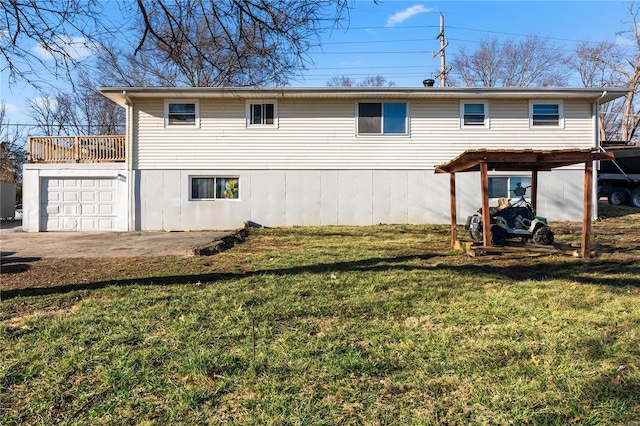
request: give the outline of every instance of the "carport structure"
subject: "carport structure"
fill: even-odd
[[[435,173],[450,173],[451,236],[452,248],[457,241],[456,188],[456,173],[480,171],[481,180],[483,234],[483,243],[486,248],[491,246],[490,230],[489,195],[488,174],[489,170],[516,172],[528,171],[532,172],[531,203],[536,208],[537,196],[538,171],[549,171],[556,168],[584,163],[584,185],[582,238],[580,255],[584,258],[589,257],[590,251],[591,228],[593,205],[593,162],[597,160],[604,161],[614,160],[614,155],[607,152],[601,152],[595,149],[538,150],[492,150],[482,149],[468,150],[447,163],[435,167]]]

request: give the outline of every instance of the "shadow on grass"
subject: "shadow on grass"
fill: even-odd
[[[445,270],[455,274],[476,277],[495,277],[500,280],[519,281],[529,280],[533,281],[566,280],[579,283],[619,287],[629,286],[640,287],[640,265],[630,261],[593,261],[588,263],[576,262],[538,262],[524,266],[505,265],[471,264],[448,265],[443,263],[433,264],[407,264],[412,261],[424,261],[441,256],[439,254],[425,254],[382,258],[372,258],[353,261],[329,263],[272,269],[262,269],[254,271],[148,277],[101,281],[90,283],[68,284],[49,287],[37,287],[3,290],[2,300],[18,297],[60,294],[76,291],[101,289],[110,286],[149,285],[178,285],[199,282],[223,282],[268,274],[282,276],[293,276],[304,273],[357,272],[408,271],[422,270],[426,271]],[[621,278],[621,272],[625,272],[625,276]]]
[[[14,257],[15,252],[6,252],[2,251],[4,252],[0,252],[0,274],[18,273],[27,271],[30,267],[27,263],[38,261],[42,259],[38,257]]]

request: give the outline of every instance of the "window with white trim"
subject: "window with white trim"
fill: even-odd
[[[513,176],[491,176],[488,178],[489,190],[489,199],[506,198],[518,198],[522,195],[528,198],[527,194],[531,185],[531,177]]]
[[[199,127],[199,102],[196,100],[181,101],[167,100],[165,103],[165,127],[174,126],[186,126]]]
[[[247,127],[277,127],[277,120],[278,116],[277,111],[277,101],[248,101],[246,111],[247,123]]]
[[[407,102],[359,102],[357,110],[357,135],[407,135],[407,123],[408,119],[407,106]]]
[[[488,101],[460,101],[460,117],[461,127],[489,127]]]
[[[562,102],[558,101],[530,101],[530,127],[564,127],[563,106]]]
[[[206,200],[229,199],[239,199],[239,177],[211,177],[207,176],[203,177],[199,176],[197,177],[191,177],[190,181],[191,189],[191,200]]]

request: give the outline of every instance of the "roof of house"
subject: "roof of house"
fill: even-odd
[[[489,170],[504,171],[529,171],[534,170],[547,171],[560,167],[599,160],[607,161],[614,159],[614,154],[606,152],[601,152],[596,149],[535,150],[519,150],[497,149],[493,150],[481,149],[467,150],[447,163],[435,167],[435,173],[452,173],[474,171],[480,171],[480,163],[486,163]]]
[[[391,99],[395,98],[412,99],[523,99],[582,99],[590,102],[605,103],[625,95],[629,92],[629,88],[585,88],[529,87],[403,87],[263,87],[259,88],[253,87],[100,87],[96,89],[103,95],[118,104],[124,106],[132,100],[156,98],[193,99],[219,98],[257,99],[301,98],[312,99],[361,99],[365,97],[380,99]]]

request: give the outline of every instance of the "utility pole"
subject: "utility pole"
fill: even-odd
[[[448,72],[446,68],[445,53],[445,49],[448,45],[448,41],[445,39],[444,30],[444,16],[440,13],[440,32],[437,38],[440,42],[440,50],[433,54],[434,59],[437,55],[441,55],[441,69],[440,73],[437,77],[441,79],[441,87],[446,87],[446,76]]]

